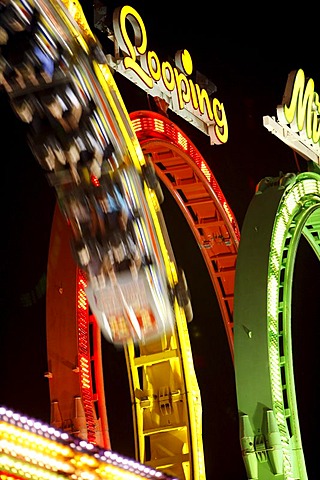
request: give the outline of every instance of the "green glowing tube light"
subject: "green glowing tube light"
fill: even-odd
[[[248,479],[257,480],[267,480],[275,478],[279,480],[308,480],[302,446],[294,381],[291,334],[291,307],[293,274],[297,249],[302,235],[307,239],[319,260],[320,254],[320,176],[313,172],[305,172],[297,175],[289,174],[274,178],[268,177],[261,181],[251,202],[242,229],[237,261],[235,287],[234,320],[235,373],[239,418],[240,442]]]

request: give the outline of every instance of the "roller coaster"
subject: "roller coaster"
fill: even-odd
[[[120,152],[123,144],[138,166],[141,159],[150,158],[158,177],[173,195],[188,223],[200,248],[219,303],[231,355],[235,365],[239,410],[240,442],[248,479],[307,479],[300,434],[295,395],[290,333],[290,306],[292,278],[296,251],[300,236],[304,235],[318,257],[318,216],[319,175],[314,171],[260,183],[247,215],[241,238],[236,220],[213,174],[198,150],[180,128],[163,115],[148,111],[139,111],[128,115],[116,85],[106,63],[99,58],[94,73],[103,87],[108,103],[106,131],[115,139]],[[160,473],[182,480],[201,480],[206,478],[202,439],[201,397],[194,368],[184,305],[174,302],[175,328],[151,343],[139,344],[128,341],[124,347],[131,397],[136,460],[148,468],[145,474],[136,464],[130,463],[131,475],[161,478]],[[101,352],[101,331],[91,311],[86,294],[88,279],[83,269],[75,265],[69,247],[69,230],[58,204],[53,221],[48,265],[47,288],[47,343],[52,429],[83,440],[82,446],[72,445],[78,453],[92,444],[109,451],[112,443],[109,437]],[[51,8],[58,14],[86,54],[102,55],[79,5],[56,2],[35,2],[50,27]],[[17,451],[21,464],[11,459],[10,448],[1,446],[2,458],[1,471],[5,478],[25,478],[27,451]],[[6,432],[6,424],[10,425],[12,436],[14,428],[24,429],[28,422],[11,412],[2,411],[1,432]],[[156,212],[171,260],[170,244],[159,208],[159,202],[152,189],[145,189]],[[39,471],[33,472],[34,478],[44,478],[44,469],[57,471],[57,467],[39,463]],[[248,298],[256,288],[261,293],[259,312]],[[61,478],[76,478],[73,470],[69,472],[66,465],[60,467]],[[8,2],[19,11],[20,19],[23,12],[19,3]],[[14,436],[10,447],[15,451],[19,436]],[[264,267],[258,276],[255,266],[259,260]],[[38,91],[38,84],[30,87],[28,94]],[[15,95],[8,90],[15,111]],[[64,46],[72,52],[70,41]],[[21,80],[19,71],[14,80]],[[89,468],[98,470],[98,464]],[[262,320],[257,324],[256,315]],[[251,378],[260,378],[258,383]]]

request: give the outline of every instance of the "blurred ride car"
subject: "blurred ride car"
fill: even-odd
[[[175,308],[183,308],[188,322],[193,318],[189,292],[183,271],[177,268],[160,206],[164,198],[151,158],[145,158],[137,139],[99,42],[89,29],[80,6],[73,2],[73,15],[61,1],[37,0],[3,0],[0,21],[0,37],[2,41],[0,61],[0,81],[9,98],[13,111],[26,125],[28,143],[36,159],[45,171],[50,185],[55,189],[60,208],[70,228],[72,253],[77,264],[87,275],[86,292],[90,308],[107,340],[121,346],[130,341],[146,344],[157,339],[175,329]],[[17,57],[17,44],[21,47]]]

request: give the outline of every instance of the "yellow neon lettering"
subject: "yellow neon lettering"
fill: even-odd
[[[312,140],[314,143],[318,143],[320,138],[320,132],[319,117],[318,115],[320,111],[320,107],[319,96],[316,92],[314,95],[314,106],[312,114],[312,119],[313,117],[312,124]]]
[[[154,51],[148,51],[147,56],[144,56],[144,59],[147,58],[147,64],[146,66],[148,69],[152,78],[156,81],[159,81],[161,77],[161,67],[159,59],[157,55]]]
[[[177,70],[175,67],[174,70],[173,68],[175,78],[179,107],[181,109],[183,109],[185,104],[189,102],[191,98],[190,89],[188,81],[185,75]]]
[[[120,48],[126,55],[123,61],[125,68],[133,70],[149,88],[153,88],[153,80],[141,67],[136,61],[138,56],[141,56],[145,54],[147,49],[147,39],[146,30],[142,19],[136,10],[129,6],[122,7],[118,7],[114,13],[114,30],[115,36]],[[133,45],[128,34],[126,27],[126,19],[130,22],[134,32],[134,38],[135,44]]]
[[[227,120],[223,103],[221,103],[215,98],[214,98],[212,103],[214,118],[216,125],[214,126],[217,142],[218,143],[223,144],[221,143],[226,143],[228,139],[228,127]]]
[[[192,75],[193,68],[193,64],[191,56],[189,52],[185,49],[177,52],[175,56],[175,63],[179,70],[186,74],[188,76]]]
[[[189,81],[191,97],[191,100],[193,108],[196,110],[199,108],[199,104],[198,100],[197,93],[195,86],[192,80],[190,79]]]
[[[211,101],[207,91],[196,84],[189,77],[193,71],[193,63],[190,53],[186,50],[181,50],[175,54],[175,67],[167,61],[161,62],[154,51],[147,51],[147,36],[144,24],[140,16],[136,10],[128,6],[116,8],[113,18],[113,26],[115,37],[120,49],[124,54],[123,64],[125,68],[133,70],[143,83],[151,90],[156,82],[162,91],[175,92],[175,96],[171,96],[175,108],[184,109],[190,101],[195,115],[202,116],[201,120],[206,123],[211,132],[210,137],[214,138],[214,143],[220,144],[226,142],[228,137],[228,128],[224,106],[216,98]],[[134,33],[134,44],[130,38],[126,26],[127,19],[129,21]]]
[[[310,77],[305,88],[305,76],[303,70],[299,69],[295,77],[289,106],[285,104],[277,108],[278,115],[284,117],[286,122],[296,131],[302,131],[305,124],[306,134],[309,139],[312,137],[312,132],[311,117],[314,98],[314,82]],[[288,87],[290,88],[291,77],[289,77],[288,83],[289,83]],[[287,95],[287,89],[286,87],[285,98]]]
[[[170,91],[173,91],[175,87],[175,79],[172,65],[169,62],[165,61],[162,64],[162,81],[166,89]]]
[[[206,107],[207,113],[210,120],[214,120],[213,113],[211,108],[210,101],[207,91],[203,89],[200,90],[200,88],[198,84],[196,84],[195,87],[197,93],[197,97],[199,102],[199,110],[203,115],[205,111],[205,105]]]
[[[142,18],[136,10],[129,6],[125,6],[120,9],[120,14],[119,19],[120,29],[122,33],[121,37],[123,38],[124,42],[124,47],[119,43],[121,50],[130,55],[135,48],[138,55],[142,55],[146,52],[147,48],[147,39],[146,30]],[[134,46],[133,46],[126,29],[126,20],[128,20],[133,28],[134,36]],[[125,50],[127,46],[130,50]]]

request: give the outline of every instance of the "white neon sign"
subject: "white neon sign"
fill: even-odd
[[[307,160],[311,160],[320,165],[320,107],[319,94],[315,92],[313,78],[306,79],[303,69],[299,69],[289,74],[282,102],[277,108],[277,120],[270,117],[264,117],[264,124],[268,129],[301,155]]]
[[[113,16],[113,26],[115,41],[123,55],[121,59],[119,55],[114,58],[107,56],[109,65],[115,70],[124,75],[133,82],[153,96],[163,98],[170,109],[191,123],[209,136],[211,144],[222,144],[228,141],[228,125],[224,105],[216,98],[211,98],[206,90],[193,81],[190,76],[193,72],[193,63],[190,53],[186,50],[177,51],[173,65],[168,61],[160,61],[156,52],[147,49],[147,35],[145,26],[141,17],[135,9],[129,6],[123,6],[116,9]],[[134,41],[132,42],[127,29],[128,21],[131,25],[134,35]]]

